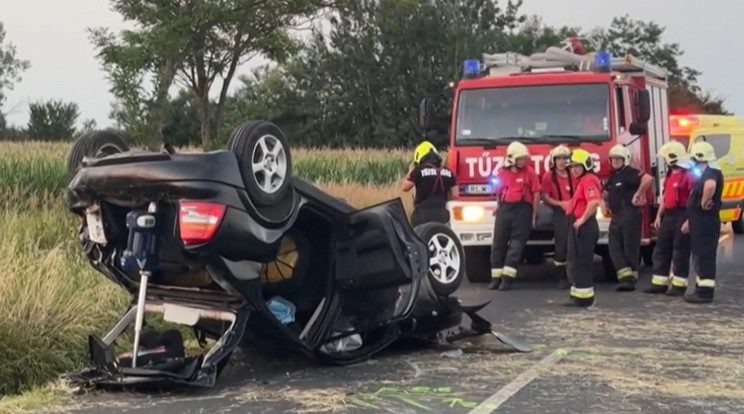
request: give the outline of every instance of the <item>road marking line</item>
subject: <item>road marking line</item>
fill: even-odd
[[[539,376],[540,372],[548,366],[556,363],[569,354],[570,350],[559,348],[552,353],[541,360],[528,370],[521,374],[508,384],[473,409],[467,414],[486,414],[494,412],[506,401],[525,387]]]

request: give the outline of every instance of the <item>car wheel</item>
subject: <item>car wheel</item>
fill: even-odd
[[[270,206],[279,202],[285,195],[288,190],[292,173],[292,159],[288,140],[283,131],[276,125],[267,121],[250,121],[241,125],[234,130],[228,142],[228,149],[237,156],[241,170],[246,191],[256,205],[263,206]]]
[[[414,228],[415,232],[427,245],[429,256],[429,264],[428,277],[432,287],[436,294],[442,296],[449,296],[458,289],[464,279],[466,267],[464,249],[456,234],[447,225],[437,222],[420,224]]]
[[[104,130],[93,130],[80,135],[74,142],[67,158],[67,172],[72,175],[79,169],[85,157],[102,158],[115,154],[129,151],[130,148],[126,141],[118,134],[112,131]]]

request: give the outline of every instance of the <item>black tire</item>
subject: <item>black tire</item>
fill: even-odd
[[[734,221],[731,222],[732,229],[735,235],[736,234],[740,234],[744,233],[744,211],[742,211],[738,220]],[[744,208],[744,204],[740,206],[740,207]]]
[[[85,157],[101,158],[118,153],[130,151],[130,147],[123,137],[115,132],[108,130],[93,130],[80,135],[74,142],[67,158],[67,172],[71,175],[75,174],[80,167]]]
[[[248,121],[237,127],[230,136],[227,146],[229,151],[234,153],[238,159],[244,184],[249,196],[257,206],[271,206],[281,201],[289,190],[292,173],[292,160],[289,142],[283,131],[276,125],[267,121]],[[262,179],[256,176],[261,173],[253,169],[254,161],[258,162],[260,156],[267,163],[272,176],[277,172],[284,177],[279,178],[278,183],[272,183],[269,178],[270,190],[265,190],[261,184]],[[260,145],[268,143],[271,147],[265,149],[272,150],[281,145],[279,157],[267,154],[259,154],[265,150]],[[277,163],[275,158],[280,159]]]
[[[466,277],[470,283],[484,283],[490,281],[490,246],[466,246],[464,248],[466,260]]]
[[[440,254],[445,257],[445,250],[438,250],[434,242],[436,239],[440,247],[447,248],[450,252],[452,263],[448,264],[446,271],[446,281],[440,281],[439,276],[434,273],[437,271],[442,272],[441,266],[430,267],[427,275],[431,285],[435,293],[440,296],[448,296],[454,293],[461,285],[465,276],[466,260],[463,247],[459,239],[450,227],[442,223],[434,222],[428,222],[415,227],[414,230],[421,240],[427,244],[430,259]],[[450,241],[455,246],[449,246]]]
[[[647,246],[641,246],[640,252],[641,254],[641,262],[642,266],[653,267],[653,253],[655,246],[655,242],[651,241]]]
[[[614,283],[618,282],[617,274],[609,253],[609,249],[607,245],[598,245],[595,252],[601,257],[601,263],[604,277],[602,278],[605,282]]]

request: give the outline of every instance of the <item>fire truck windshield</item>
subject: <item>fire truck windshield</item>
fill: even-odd
[[[485,140],[501,141],[522,138],[539,142],[568,141],[606,141],[610,139],[609,103],[610,95],[609,85],[604,83],[572,84],[500,87],[473,89],[464,89],[459,92],[458,99],[455,139],[457,145],[483,145]]]

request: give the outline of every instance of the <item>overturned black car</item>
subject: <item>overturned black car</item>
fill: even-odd
[[[76,139],[67,161],[71,176],[68,188],[69,209],[82,219],[78,237],[93,267],[132,294],[131,307],[105,337],[89,337],[90,368],[69,377],[93,385],[168,383],[213,386],[236,347],[258,344],[300,352],[332,364],[350,364],[369,357],[401,338],[415,338],[434,343],[490,333],[519,350],[529,352],[529,347],[494,331],[489,323],[475,313],[487,304],[465,308],[453,295],[464,278],[464,253],[458,239],[446,225],[431,223],[412,228],[399,198],[359,210],[293,175],[289,142],[278,126],[266,121],[247,122],[235,130],[225,150],[202,153],[177,153],[167,146],[160,152],[133,151],[121,137],[110,131],[92,131]],[[204,355],[186,357],[180,337],[142,331],[144,313],[159,313],[169,322],[190,326],[201,336],[217,341]],[[133,324],[133,352],[116,356],[115,341]],[[464,312],[473,320],[470,329],[459,327]]]

